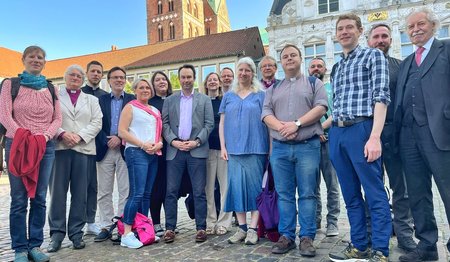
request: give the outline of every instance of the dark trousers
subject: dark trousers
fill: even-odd
[[[354,246],[360,250],[365,250],[368,246],[366,218],[364,200],[362,196],[361,187],[364,189],[365,197],[369,207],[369,211],[372,219],[372,249],[382,252],[385,256],[389,256],[389,241],[392,230],[392,226],[389,205],[383,182],[383,174],[381,166],[381,159],[369,163],[364,156],[364,147],[369,138],[373,123],[371,119],[343,128],[333,126],[329,132],[330,158],[336,170],[347,210],[348,217],[351,228],[351,240]]]
[[[150,212],[152,220],[155,225],[161,223],[161,209],[165,200],[167,183],[166,170],[166,164],[165,155],[161,156],[158,156],[158,169],[157,173],[152,189],[152,196],[150,200]]]
[[[86,218],[86,222],[89,223],[95,223],[95,219],[97,207],[97,194],[98,190],[97,179],[96,156],[94,155],[89,155],[88,158],[88,180],[87,197]]]
[[[46,202],[47,190],[55,157],[55,142],[51,140],[46,143],[46,151],[40,163],[38,180],[36,190],[35,198],[28,198],[27,191],[22,181],[22,177],[17,177],[8,172],[9,179],[11,200],[9,218],[9,228],[11,239],[11,248],[16,252],[26,252],[36,247],[40,247],[44,239],[43,229],[45,224],[46,208]],[[6,141],[5,153],[6,161],[8,164],[12,142],[12,139],[7,138]],[[27,212],[29,204],[28,223],[27,225]]]
[[[82,230],[86,222],[87,185],[88,177],[88,155],[77,152],[73,150],[57,150],[55,154],[55,164],[52,175],[50,179],[50,208],[48,218],[51,238],[57,241],[62,241],[66,233],[66,211],[67,193],[70,185],[71,198],[69,215],[67,223],[67,233],[71,241],[82,239],[83,234]]]
[[[408,195],[405,177],[400,156],[398,153],[394,153],[390,148],[383,147],[382,159],[389,179],[389,184],[392,191],[392,208],[394,216],[393,223],[394,231],[400,242],[402,238],[408,238],[413,236],[413,220],[409,205]]]
[[[410,127],[402,127],[400,137],[400,153],[404,166],[407,185],[409,192],[409,201],[416,229],[415,234],[419,240],[418,249],[426,251],[437,251],[436,244],[438,240],[438,230],[434,214],[432,187],[431,177],[433,176],[445,207],[448,222],[450,222],[450,192],[449,188],[450,182],[450,151],[443,151],[438,149],[432,138],[428,125],[420,127],[415,123]]]
[[[206,180],[206,158],[195,158],[191,156],[189,152],[178,151],[174,159],[167,161],[167,187],[165,203],[166,221],[166,230],[173,230],[176,228],[177,220],[177,207],[179,191],[184,171],[186,167],[191,180],[195,206],[195,212],[196,230],[202,230],[206,229],[206,217],[207,207],[205,190]]]

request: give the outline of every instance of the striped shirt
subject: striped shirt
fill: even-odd
[[[333,92],[333,110],[332,115],[334,121],[340,120],[345,121],[364,116],[368,117],[373,116],[373,111],[375,103],[379,102],[388,105],[390,101],[388,63],[383,53],[379,49],[363,48],[359,45],[339,62],[336,65],[335,71],[331,77]]]

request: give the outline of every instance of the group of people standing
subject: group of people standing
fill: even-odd
[[[161,71],[155,72],[150,80],[138,79],[132,85],[135,96],[125,93],[126,73],[122,67],[113,67],[107,74],[111,94],[98,88],[104,72],[101,63],[92,60],[85,71],[78,65],[68,66],[64,76],[66,86],[58,91],[41,73],[45,63],[45,50],[36,46],[27,47],[22,58],[25,70],[19,77],[4,81],[0,98],[0,122],[7,128],[6,151],[11,189],[10,232],[16,261],[49,261],[49,257],[40,250],[45,222],[47,187],[51,198],[48,217],[51,239],[47,252],[57,252],[66,234],[76,250],[84,248],[83,233],[94,233],[96,243],[112,237],[111,218],[122,213],[125,229],[120,245],[137,249],[143,245],[130,230],[137,212],[152,217],[157,235],[166,243],[173,243],[176,237],[178,200],[183,177],[189,176],[194,204],[196,242],[203,242],[212,234],[223,235],[229,232],[234,211],[239,227],[227,242],[254,245],[259,241],[257,231],[259,216],[256,199],[260,193],[265,169],[270,165],[278,197],[280,239],[271,247],[274,254],[284,254],[295,248],[297,221],[300,226],[298,247],[303,257],[316,256],[315,235],[321,225],[320,172],[327,186],[327,214],[326,236],[338,236],[339,184],[346,205],[351,231],[349,245],[344,250],[328,254],[331,261],[388,261],[392,225],[388,199],[384,187],[384,164],[393,192],[393,226],[400,248],[408,252],[400,257],[400,261],[426,261],[439,259],[436,244],[438,236],[432,201],[431,176],[435,179],[450,222],[450,191],[445,188],[449,180],[450,143],[446,134],[450,133],[449,83],[450,67],[450,42],[433,38],[440,22],[430,10],[424,8],[411,12],[406,19],[407,31],[417,51],[402,62],[389,56],[388,52],[392,41],[390,26],[376,23],[368,33],[368,49],[358,43],[363,31],[361,19],[353,13],[339,16],[336,23],[336,38],[343,50],[342,59],[332,67],[330,83],[323,83],[327,68],[323,59],[315,57],[308,66],[309,77],[301,73],[302,54],[297,46],[288,43],[279,54],[285,76],[283,80],[275,80],[276,60],[268,55],[258,63],[264,79],[258,80],[255,62],[249,57],[240,58],[236,66],[236,78],[231,68],[207,75],[203,83],[205,94],[195,91],[196,71],[193,65],[183,65],[177,70],[182,91],[174,93],[167,75]],[[119,195],[118,209],[113,208],[112,194],[116,178]],[[69,188],[71,195],[69,217],[66,219],[66,201]],[[33,160],[32,168],[20,159],[24,153]],[[98,206],[101,230],[94,223]],[[31,199],[28,227],[26,222],[28,199]],[[161,222],[161,209],[164,204],[165,230]],[[414,226],[418,244],[413,240]],[[87,86],[82,86],[87,76]]]

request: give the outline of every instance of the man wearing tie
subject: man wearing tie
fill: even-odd
[[[400,66],[394,117],[398,133],[400,155],[404,164],[405,174],[408,189],[410,205],[416,229],[416,236],[419,240],[417,248],[413,251],[400,257],[400,261],[429,261],[438,260],[437,244],[438,238],[438,231],[433,209],[432,183],[431,178],[433,176],[441,196],[446,212],[448,221],[450,221],[450,191],[447,187],[450,183],[450,65],[450,41],[434,39],[434,35],[439,27],[439,19],[433,12],[425,8],[412,11],[407,17],[406,24],[407,32],[416,52],[406,58]]]

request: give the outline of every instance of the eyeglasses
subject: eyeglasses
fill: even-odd
[[[70,73],[69,76],[79,78],[77,79],[81,79],[84,77],[82,75],[74,73]]]
[[[125,76],[112,76],[109,78],[116,80],[121,79],[119,80],[124,80],[125,78]]]

